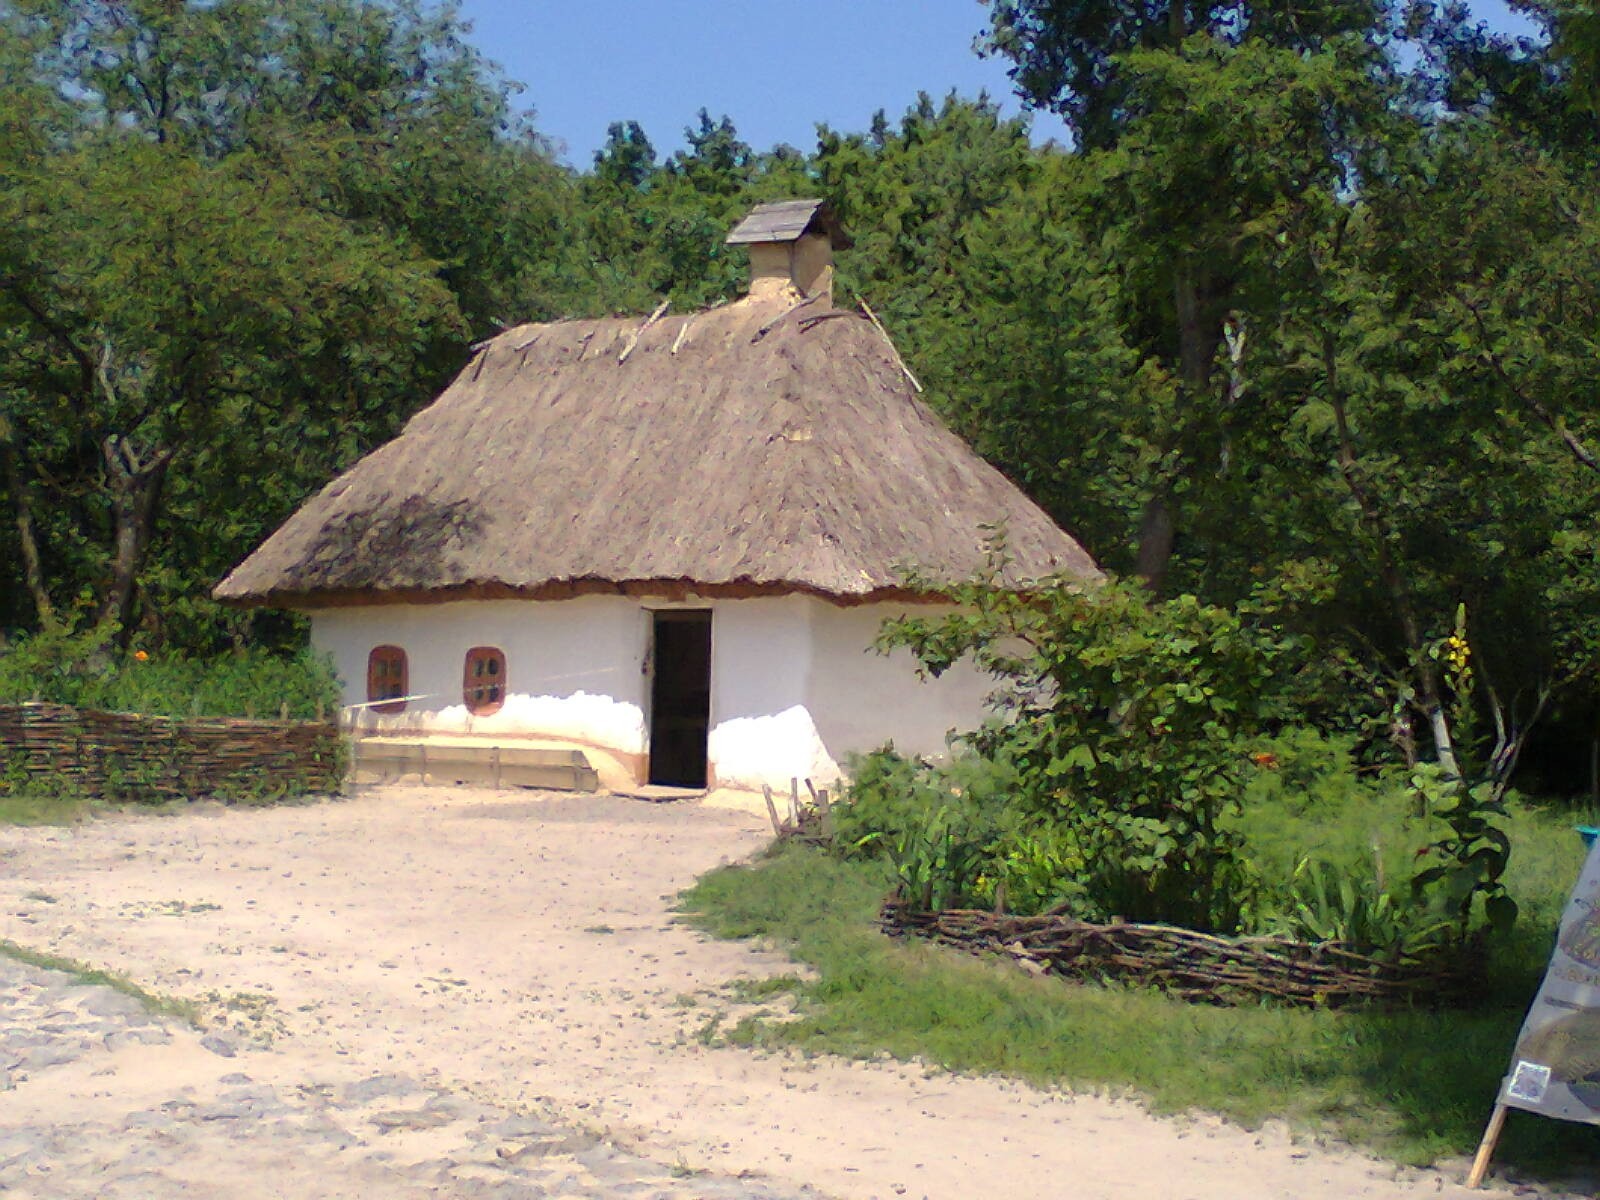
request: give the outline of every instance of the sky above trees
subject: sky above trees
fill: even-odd
[[[663,155],[679,147],[700,108],[731,117],[742,138],[760,150],[787,142],[806,152],[814,148],[818,122],[843,131],[864,129],[880,107],[893,119],[913,104],[920,90],[939,98],[952,89],[969,98],[986,89],[1008,115],[1021,111],[1003,61],[974,54],[973,40],[984,29],[986,6],[973,0],[815,0],[801,8],[776,9],[742,0],[675,0],[670,4],[623,0],[569,6],[541,0],[462,0],[461,13],[473,23],[475,45],[526,88],[520,99],[537,110],[537,125],[572,166],[588,168],[612,121],[637,120]],[[1474,13],[1496,31],[1532,31],[1531,23],[1510,11],[1505,0],[1470,0]],[[1066,140],[1065,124],[1046,112],[1033,118],[1033,141]]]

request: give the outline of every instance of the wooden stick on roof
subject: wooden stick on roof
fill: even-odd
[[[663,300],[649,317],[630,337],[618,357],[618,364],[624,363],[636,347],[644,334],[666,313],[670,303],[670,298]]]
[[[903,359],[888,332],[865,299],[857,294],[857,300],[862,311],[879,333],[888,347],[896,363],[919,394],[923,392],[923,387]]]

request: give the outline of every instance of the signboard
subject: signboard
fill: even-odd
[[[1510,1069],[1502,1084],[1498,1103],[1563,1120],[1600,1124],[1600,845],[1598,841],[1591,849],[1563,915],[1558,938],[1543,983],[1520,1031]]]

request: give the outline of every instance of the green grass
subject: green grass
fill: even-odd
[[[43,793],[9,793],[0,784],[0,825],[70,825],[84,820],[94,808],[92,801],[79,796]]]
[[[35,700],[84,708],[175,717],[221,717],[319,719],[338,712],[340,689],[331,661],[308,651],[289,657],[256,647],[199,659],[177,654],[115,654],[109,646],[110,629],[97,628],[76,632],[57,630],[16,638],[0,654],[0,703],[12,704]]]
[[[87,965],[71,959],[26,947],[6,939],[0,939],[0,955],[39,968],[68,974],[77,985],[108,987],[139,1002],[145,1009],[155,1015],[174,1017],[198,1028],[199,1024],[197,1007],[186,1001],[153,994],[123,976]]]
[[[1561,823],[1524,812],[1518,820],[1546,826],[1513,882],[1520,888],[1548,887],[1559,891],[1548,903],[1524,903],[1536,915],[1494,981],[1495,1004],[1481,1011],[1376,1013],[1191,1006],[1142,989],[1073,985],[925,944],[896,942],[876,931],[875,917],[890,880],[880,863],[843,863],[813,849],[786,846],[753,866],[718,869],[685,894],[684,907],[696,924],[719,937],[770,939],[816,970],[814,981],[789,981],[798,1000],[798,1018],[768,1022],[749,1018],[722,1035],[739,1044],[794,1047],[864,1058],[883,1052],[966,1072],[999,1073],[1039,1084],[1060,1084],[1136,1095],[1156,1111],[1210,1110],[1249,1126],[1279,1116],[1301,1131],[1330,1133],[1405,1162],[1423,1164],[1474,1150],[1554,931],[1533,925],[1559,907],[1575,876],[1580,847],[1576,836],[1554,837]],[[1513,1112],[1495,1161],[1542,1175],[1600,1165],[1594,1130]]]

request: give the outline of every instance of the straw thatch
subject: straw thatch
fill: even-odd
[[[914,567],[935,584],[967,578],[984,560],[990,527],[1004,525],[1017,580],[1065,571],[1087,579],[1099,573],[1083,549],[919,403],[885,339],[862,317],[791,297],[742,302],[694,315],[578,321],[517,327],[485,344],[440,399],[412,420],[399,438],[371,454],[313,498],[216,589],[220,599],[293,607],[478,596],[548,597],[676,584],[710,596],[805,591],[847,601],[907,594],[903,568]]]

